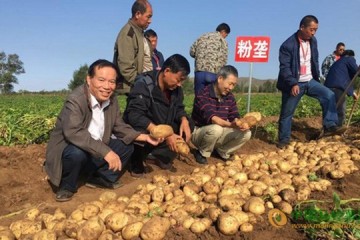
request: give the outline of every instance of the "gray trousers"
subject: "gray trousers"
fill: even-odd
[[[206,126],[200,127],[195,129],[192,134],[192,142],[198,149],[202,156],[206,157],[210,157],[212,152],[216,150],[219,155],[224,159],[229,159],[232,154],[237,151],[240,147],[250,139],[251,135],[251,130],[241,131],[238,129],[223,127],[216,124],[212,124]]]

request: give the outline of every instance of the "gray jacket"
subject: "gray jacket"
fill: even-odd
[[[45,169],[51,181],[55,186],[59,186],[62,174],[62,153],[66,146],[71,143],[89,153],[93,156],[99,158],[103,158],[112,149],[108,146],[112,133],[126,144],[130,144],[139,136],[140,132],[135,131],[130,125],[124,123],[121,116],[116,96],[111,98],[109,106],[104,109],[105,125],[103,140],[94,140],[88,131],[88,127],[92,118],[92,111],[90,105],[90,95],[89,90],[86,84],[85,84],[78,87],[67,97],[62,110],[57,119],[55,127],[51,133],[46,152]]]

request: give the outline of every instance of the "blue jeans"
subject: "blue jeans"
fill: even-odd
[[[209,72],[201,71],[197,71],[195,72],[194,85],[195,95],[197,95],[199,91],[203,89],[205,86],[215,82],[217,79],[217,74],[216,74]]]
[[[330,88],[334,93],[335,95],[337,106],[338,122],[338,126],[342,126],[345,122],[346,112],[346,94],[343,96],[344,92],[343,90],[336,88]],[[340,99],[342,95],[343,97],[342,99]]]
[[[319,101],[322,108],[323,126],[326,129],[337,125],[338,121],[336,106],[335,94],[329,89],[315,80],[313,79],[308,82],[301,83],[300,81],[298,84],[300,91],[297,96],[292,96],[290,92],[282,92],[282,98],[281,113],[280,113],[278,134],[280,143],[287,143],[290,141],[292,120],[293,115],[300,100],[304,94],[317,99]]]
[[[95,174],[99,176],[112,183],[117,181],[121,174],[121,171],[115,171],[109,170],[109,165],[104,159],[100,158],[95,158],[85,151],[70,143],[64,150],[62,154],[62,162],[63,164],[62,177],[60,185],[60,189],[64,189],[68,190],[72,192],[76,192],[77,188],[77,182],[80,175],[83,174],[90,177]],[[129,161],[134,149],[133,144],[127,145],[118,139],[111,139],[109,143],[109,147],[120,157],[122,165],[122,169],[124,169]]]

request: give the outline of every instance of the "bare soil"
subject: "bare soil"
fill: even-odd
[[[32,207],[37,206],[44,212],[53,213],[56,208],[61,208],[66,214],[70,214],[76,207],[82,203],[97,200],[100,194],[106,190],[100,189],[91,189],[81,185],[71,201],[62,203],[56,202],[54,198],[54,192],[49,184],[45,173],[42,168],[45,155],[46,144],[41,145],[18,146],[8,147],[0,146],[0,226],[8,226],[12,222],[18,219],[22,219],[25,211]],[[276,228],[271,225],[265,215],[256,225],[253,232],[244,234],[240,232],[233,236],[226,236],[221,234],[214,226],[208,231],[200,235],[194,234],[188,230],[173,228],[166,234],[166,239],[185,239],[189,240],[194,239],[307,239],[305,234],[293,228],[290,223],[281,228]],[[114,191],[119,195],[124,195],[129,196],[134,193],[137,186],[151,181],[153,175],[158,174],[170,175],[175,174],[190,174],[195,167],[202,167],[195,162],[192,154],[189,155],[190,161],[176,160],[174,164],[176,171],[175,173],[160,169],[156,166],[152,166],[153,171],[146,175],[145,179],[133,179],[127,171],[120,180],[126,184],[122,187]],[[359,197],[360,191],[360,172],[358,171],[338,181],[332,181],[332,186],[325,192],[314,192],[311,196],[312,199],[316,199],[331,200],[334,191],[338,193],[342,199],[346,199],[354,197]],[[264,130],[263,127],[266,123],[278,121],[276,117],[265,118],[258,128],[253,130],[253,138],[241,148],[239,153],[245,154],[249,154],[266,151],[276,151],[276,147]],[[294,120],[292,136],[293,140],[302,141],[308,141],[316,138],[320,131],[321,125],[321,119],[317,118],[304,119]],[[353,133],[360,133],[360,126],[352,126],[348,132]],[[210,164],[223,161],[212,156],[209,160]]]

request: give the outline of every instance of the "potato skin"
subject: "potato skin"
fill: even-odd
[[[166,138],[174,134],[174,132],[171,126],[164,124],[160,124],[151,129],[150,134],[153,137],[157,139],[160,138]]]
[[[157,216],[155,216],[145,223],[141,230],[140,235],[143,240],[160,240],[164,238],[166,234],[170,227],[170,222],[168,219]]]

